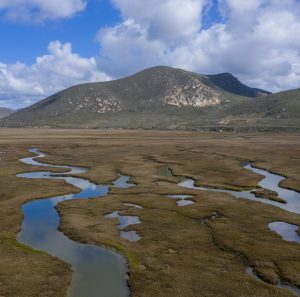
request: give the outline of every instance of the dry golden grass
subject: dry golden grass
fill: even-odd
[[[267,199],[281,203],[287,203],[285,202],[287,201],[282,198],[278,197],[278,196],[277,192],[265,189],[258,189],[253,192],[257,198],[262,198]]]
[[[282,278],[300,287],[300,250],[299,245],[284,241],[275,233],[268,230],[268,222],[281,220],[300,225],[300,217],[277,208],[252,201],[238,200],[225,194],[183,189],[176,186],[177,178],[158,176],[159,169],[167,164],[175,175],[193,177],[198,184],[231,189],[247,189],[256,185],[260,177],[240,167],[240,161],[251,160],[257,166],[285,175],[287,179],[283,181],[282,185],[300,190],[300,148],[299,135],[267,134],[248,134],[244,135],[213,133],[146,131],[14,130],[0,130],[1,170],[0,225],[2,237],[8,232],[16,234],[20,228],[22,219],[21,204],[31,199],[66,193],[77,190],[58,181],[21,180],[15,177],[16,173],[38,169],[19,163],[17,159],[28,155],[25,148],[36,146],[50,155],[42,161],[53,163],[85,166],[90,168],[90,172],[81,175],[98,183],[107,184],[116,178],[118,173],[130,175],[137,186],[128,190],[114,189],[103,199],[65,202],[59,205],[62,222],[60,229],[73,239],[113,247],[126,255],[131,265],[129,281],[133,296],[263,296],[292,296],[290,292],[278,289],[271,284]],[[0,295],[8,296],[45,296],[59,296],[67,289],[70,273],[67,266],[44,254],[26,253],[22,250],[8,248],[1,240],[0,247],[1,256],[10,254],[10,261],[0,266],[0,282],[10,289],[11,295],[0,290]],[[119,237],[115,220],[104,219],[103,215],[115,210],[140,216],[142,224],[129,226],[143,237],[139,242],[129,242]],[[21,263],[29,265],[34,257],[35,265],[28,266],[32,275],[38,275],[27,280],[24,270],[20,270],[19,278],[28,281],[10,282],[11,275],[5,270],[17,268]],[[166,194],[192,194],[195,204],[182,208],[177,207],[175,200],[167,199]],[[270,284],[260,282],[245,274],[245,268],[249,264],[255,268],[257,273]],[[142,205],[144,209],[135,209],[124,206],[122,202],[130,202]],[[46,269],[49,274],[59,276],[61,283],[46,276]],[[30,288],[34,288],[30,295],[26,294]],[[211,217],[216,211],[217,217]]]

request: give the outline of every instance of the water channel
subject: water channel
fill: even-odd
[[[38,159],[47,156],[33,147],[30,152],[37,155],[19,160],[28,165],[67,169],[66,173],[55,173],[47,171],[34,172],[18,174],[18,178],[57,180],[62,180],[80,189],[80,193],[53,197],[32,201],[25,204],[22,207],[24,218],[21,231],[17,237],[20,242],[38,250],[42,250],[53,256],[57,257],[67,263],[71,265],[73,272],[72,280],[68,290],[68,297],[97,297],[101,296],[106,297],[126,297],[130,295],[129,289],[127,283],[127,276],[128,270],[127,263],[123,256],[111,250],[92,245],[78,243],[70,239],[58,230],[60,219],[57,211],[55,207],[58,203],[66,200],[79,199],[85,199],[97,197],[104,197],[108,192],[110,187],[129,188],[135,185],[128,183],[130,177],[126,176],[121,176],[111,185],[98,185],[93,183],[86,179],[75,177],[73,175],[87,172],[87,169],[78,167],[54,165],[39,162]]]

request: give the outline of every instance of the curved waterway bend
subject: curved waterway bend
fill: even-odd
[[[291,190],[280,187],[279,184],[285,177],[255,167],[248,163],[242,167],[264,177],[257,183],[261,188],[277,192],[278,197],[284,199],[287,203],[282,203],[264,198],[257,198],[253,192],[258,189],[254,189],[247,191],[237,191],[222,189],[195,186],[195,180],[191,179],[186,179],[178,184],[181,187],[192,189],[215,192],[227,193],[237,198],[247,199],[275,206],[290,212],[300,214],[300,193],[296,191]],[[273,222],[268,225],[269,229],[276,232],[285,240],[300,243],[300,236],[297,234],[298,226],[286,223],[287,222]],[[283,281],[279,280],[277,287],[287,289],[292,292],[296,296],[300,296],[300,289]],[[259,278],[252,267],[247,267],[246,272],[249,275],[261,281],[264,281]]]
[[[20,159],[23,163],[35,166],[39,166],[61,168],[68,170],[68,172],[62,173],[55,173],[47,171],[41,172],[34,172],[18,174],[17,177],[31,179],[65,180],[68,183],[80,189],[80,193],[53,197],[32,201],[25,204],[22,207],[24,218],[21,231],[18,235],[18,240],[22,243],[30,246],[35,249],[42,250],[64,261],[72,266],[73,274],[71,283],[68,289],[68,297],[126,297],[130,295],[129,289],[127,283],[127,273],[128,269],[126,261],[121,255],[110,250],[92,245],[85,244],[81,244],[71,240],[58,230],[60,219],[55,207],[59,203],[66,200],[79,199],[86,199],[96,197],[104,197],[108,192],[110,187],[129,188],[135,185],[128,183],[130,177],[124,176],[120,176],[111,186],[107,185],[98,185],[82,178],[70,176],[71,175],[88,172],[86,168],[67,166],[54,165],[38,162],[37,160],[47,155],[34,148],[28,150],[37,156]]]
[[[227,193],[237,198],[247,199],[259,202],[276,206],[290,212],[300,214],[300,193],[296,191],[291,190],[280,187],[279,184],[285,177],[272,173],[262,169],[256,168],[250,164],[248,164],[242,167],[253,172],[260,175],[264,176],[264,178],[258,182],[258,186],[264,189],[271,190],[277,192],[279,197],[283,198],[287,203],[282,203],[261,197],[260,198],[256,197],[253,191],[257,190],[257,188],[249,191],[237,191],[215,188],[201,187],[195,186],[195,180],[191,179],[187,179],[177,184],[181,187],[192,189],[207,191],[216,192]]]

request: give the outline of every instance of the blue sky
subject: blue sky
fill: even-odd
[[[0,61],[6,63],[15,63],[17,60],[30,64],[35,62],[36,57],[44,53],[50,41],[59,40],[64,43],[71,42],[75,52],[81,53],[80,55],[89,57],[98,54],[99,50],[99,45],[95,40],[95,36],[99,28],[112,25],[121,21],[119,11],[113,7],[109,1],[105,0],[93,0],[88,2],[85,10],[72,18],[51,20],[46,21],[43,23],[33,23],[13,21],[9,21],[3,17],[3,10],[0,20],[0,38],[1,42],[0,51]]]
[[[296,0],[110,0],[0,0],[0,106],[15,108],[24,107],[72,85],[86,82],[110,80],[128,75],[145,68],[158,65],[166,65],[206,74],[230,72],[248,85],[274,91],[300,87],[300,37],[300,1]]]

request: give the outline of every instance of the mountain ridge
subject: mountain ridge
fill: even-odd
[[[257,112],[255,105],[264,107],[263,102],[268,102],[269,105],[278,100],[277,96],[268,98],[273,95],[266,91],[249,87],[243,84],[239,80],[229,73],[224,73],[213,75],[205,75],[163,66],[146,69],[127,77],[112,81],[77,85],[57,93],[31,106],[17,112],[0,121],[1,127],[49,127],[120,128],[143,129],[194,129],[198,130],[217,129],[254,129],[256,124],[260,127],[260,117],[264,118],[261,123],[269,129],[273,124],[275,128],[285,127],[293,129],[299,125],[288,122],[288,114],[284,117],[279,116],[280,123],[273,123],[274,115],[270,113]],[[293,106],[298,105],[297,100]],[[280,99],[281,104],[286,104]]]

